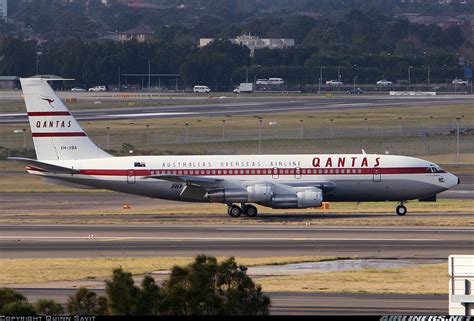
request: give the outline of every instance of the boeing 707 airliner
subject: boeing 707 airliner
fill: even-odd
[[[21,83],[37,159],[14,157],[9,158],[26,163],[28,173],[41,176],[47,182],[76,187],[104,189],[162,199],[191,202],[215,202],[227,205],[227,213],[232,217],[246,216],[253,217],[257,215],[255,204],[267,207],[288,209],[320,207],[323,201],[333,202],[344,201],[397,201],[396,214],[403,215],[407,214],[406,201],[415,199],[434,200],[437,194],[459,184],[459,179],[454,175],[445,171],[432,162],[412,157],[371,154],[315,154],[281,155],[141,156],[114,157],[94,144],[50,86],[45,78],[22,78]]]

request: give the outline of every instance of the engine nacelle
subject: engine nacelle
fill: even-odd
[[[262,202],[262,206],[263,205],[269,206],[273,208],[280,208],[284,209],[293,208],[297,208],[320,207],[323,200],[323,193],[321,189],[317,188],[309,188],[304,190],[299,191],[293,194],[275,194],[270,202]]]
[[[247,189],[241,188],[218,189],[207,192],[207,196],[210,201],[222,203],[242,203],[253,202],[257,203],[262,202],[268,202],[272,200],[273,192],[272,187],[268,185],[262,184],[256,184],[245,187]]]
[[[248,202],[264,202],[271,201],[273,194],[273,190],[271,186],[263,184],[255,184],[257,185],[252,185],[247,187],[248,197]]]
[[[297,202],[298,208],[316,207],[320,207],[322,203],[323,199],[323,191],[317,188],[313,188],[315,189],[310,189],[301,191],[296,193],[297,197]]]
[[[233,188],[228,189],[219,189],[210,191],[206,194],[210,201],[214,202],[225,203],[243,203],[247,202],[248,194],[247,190],[243,189]]]

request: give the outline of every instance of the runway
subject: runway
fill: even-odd
[[[333,227],[269,225],[195,225],[173,224],[121,225],[40,224],[9,224],[5,223],[0,226],[0,251],[2,258],[41,257],[127,257],[150,256],[158,257],[185,256],[192,256],[202,253],[218,256],[244,256],[249,257],[286,256],[356,256],[360,258],[392,258],[445,259],[451,254],[468,254],[474,251],[474,228],[466,227],[459,228],[453,227],[444,228],[438,227]]]
[[[271,298],[271,303],[270,314],[275,315],[381,315],[387,314],[392,315],[401,315],[405,314],[420,315],[426,314],[435,315],[448,315],[448,295],[413,295],[391,294],[362,294],[322,293],[264,293]],[[50,298],[64,304],[69,296],[73,295],[77,289],[52,288],[16,288],[22,293],[33,303],[40,298]],[[105,294],[103,289],[91,289],[101,295]]]
[[[165,118],[200,116],[255,115],[295,111],[337,110],[365,108],[398,107],[402,106],[413,107],[437,105],[443,107],[448,100],[450,106],[471,103],[473,98],[469,96],[452,96],[418,97],[392,97],[386,96],[338,97],[330,98],[305,96],[297,97],[266,97],[264,101],[260,98],[229,98],[223,99],[215,98],[211,103],[207,103],[201,98],[197,104],[193,99],[190,104],[183,105],[143,106],[135,106],[131,108],[102,108],[71,111],[78,120],[96,121],[103,120]],[[0,117],[0,124],[27,123],[26,113],[2,113]]]

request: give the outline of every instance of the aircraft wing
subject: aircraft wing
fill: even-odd
[[[146,179],[157,179],[180,183],[186,183],[181,192],[179,196],[190,199],[202,200],[205,196],[207,194],[208,190],[221,184],[225,180],[221,179],[204,177],[199,177],[184,175],[172,175],[167,174],[163,175],[152,175],[143,177]]]
[[[34,170],[57,173],[66,174],[78,174],[81,172],[78,170],[74,170],[76,169],[55,165],[51,164],[32,159],[20,157],[8,157],[9,160],[12,160],[22,162],[28,165],[33,170]]]

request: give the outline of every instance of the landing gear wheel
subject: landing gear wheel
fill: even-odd
[[[232,205],[228,207],[228,215],[232,217],[240,217],[242,213],[242,209],[238,206],[234,205]]]
[[[403,205],[399,205],[396,207],[396,211],[397,215],[402,216],[404,216],[407,212],[407,208]]]
[[[258,212],[257,208],[255,206],[251,205],[246,205],[242,207],[243,212],[245,216],[249,217],[253,217],[257,216]]]

